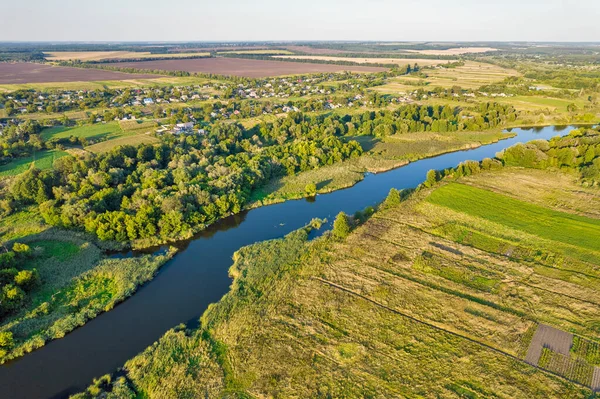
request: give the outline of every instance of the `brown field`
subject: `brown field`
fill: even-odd
[[[428,59],[408,58],[404,59],[400,58],[384,58],[340,57],[330,56],[298,55],[285,55],[273,57],[277,58],[293,59],[308,60],[335,61],[344,61],[353,62],[361,64],[369,63],[378,64],[396,64],[401,65],[414,64],[418,64],[422,66],[429,66],[442,64],[452,62],[452,60],[442,60]]]
[[[148,52],[115,51],[114,51],[87,51],[82,52],[49,52],[45,53],[47,61],[64,61],[68,60],[95,61],[119,59],[132,59],[153,58],[157,57],[166,58],[178,58],[193,57],[208,56],[211,54],[207,52],[181,53],[155,54]]]
[[[33,63],[18,62],[16,63],[0,63],[0,84],[17,84],[32,83],[55,82],[77,82],[100,81],[107,80],[114,81],[145,78],[155,78],[157,75],[134,74],[94,69],[85,69],[53,66]]]
[[[450,56],[455,55],[459,55],[471,53],[482,53],[487,52],[498,51],[498,49],[487,47],[460,47],[458,48],[454,48],[442,50],[404,50],[408,52],[421,54],[428,55],[448,55]]]
[[[152,70],[183,71],[195,73],[204,73],[239,76],[254,78],[289,75],[326,72],[340,72],[348,70],[359,72],[378,72],[385,71],[387,68],[359,66],[346,66],[326,64],[319,64],[273,61],[244,59],[238,58],[208,58],[204,59],[168,60],[129,62],[123,62],[118,64],[120,67],[146,69]]]

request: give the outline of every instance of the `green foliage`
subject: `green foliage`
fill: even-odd
[[[400,193],[397,189],[393,188],[391,188],[389,193],[382,205],[383,205],[383,209],[393,208],[401,203],[401,197]]]
[[[334,219],[333,229],[332,231],[335,236],[342,239],[348,236],[351,229],[350,224],[348,218],[346,214],[341,211],[336,217],[335,221]]]
[[[307,196],[315,196],[317,192],[317,187],[315,183],[308,183],[305,188],[305,192]]]
[[[439,179],[439,175],[437,171],[433,170],[429,170],[427,173],[426,178],[424,185],[427,187],[432,187]]]

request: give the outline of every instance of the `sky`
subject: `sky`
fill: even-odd
[[[600,42],[600,0],[395,0],[226,0],[216,1],[194,0],[26,0],[19,1],[0,0],[0,41],[274,41],[357,40],[392,41],[589,41]]]

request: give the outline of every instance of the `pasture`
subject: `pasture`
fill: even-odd
[[[60,139],[72,137],[83,138],[90,140],[95,140],[115,138],[123,136],[123,131],[118,122],[111,122],[104,124],[100,124],[86,125],[78,127],[64,127],[62,126],[47,128],[40,133],[43,140]]]
[[[72,82],[109,81],[140,79],[154,78],[156,76],[145,74],[134,74],[104,70],[53,66],[45,64],[41,64],[21,62],[15,62],[13,63],[0,63],[0,84],[15,85],[13,84]]]
[[[207,80],[203,78],[191,77],[174,77],[168,76],[152,75],[152,78],[137,79],[84,81],[62,82],[29,83],[11,84],[0,84],[0,91],[11,92],[11,91],[32,89],[43,90],[99,90],[107,88],[111,89],[148,87],[157,85],[166,86],[173,86],[193,84],[204,84]]]
[[[327,64],[320,64],[285,62],[279,61],[257,60],[237,58],[206,58],[204,59],[162,60],[152,61],[124,62],[117,64],[121,67],[126,68],[135,68],[149,70],[184,71],[192,73],[197,73],[227,75],[255,78],[327,72],[340,72],[348,70],[358,72],[378,72],[385,71],[386,68],[362,66],[346,66]]]
[[[270,49],[256,49],[252,50],[243,50],[221,51],[216,54],[230,54],[245,55],[243,54],[252,55],[283,55],[287,54],[290,55],[295,53],[288,50]]]
[[[108,151],[116,147],[124,145],[131,145],[136,146],[142,144],[153,144],[159,142],[157,138],[146,133],[140,133],[133,135],[128,135],[109,140],[110,141],[103,141],[86,147],[86,150],[92,152],[96,153],[100,153]]]
[[[158,397],[176,396],[176,389],[183,386],[196,396],[210,387],[212,397],[234,389],[250,396],[317,397],[325,388],[332,397],[376,397],[503,398],[589,398],[596,373],[591,366],[597,363],[600,311],[599,271],[596,263],[579,272],[583,264],[572,256],[569,242],[555,242],[474,216],[468,206],[452,209],[444,206],[454,201],[453,185],[484,184],[491,175],[500,183],[519,173],[524,209],[510,216],[522,221],[559,211],[562,222],[571,223],[570,209],[550,209],[530,202],[528,198],[551,195],[555,187],[550,175],[554,173],[564,189],[584,198],[572,176],[556,172],[503,168],[416,192],[398,205],[386,205],[345,239],[326,237],[310,241],[304,228],[281,239],[263,242],[238,250],[229,273],[234,277],[230,292],[202,315],[202,326],[194,331],[170,331],[159,342],[127,363],[124,369],[135,391]],[[528,348],[541,340],[533,337],[540,323],[554,328],[558,336],[574,336],[572,349],[562,345],[562,358],[542,353],[539,368],[525,361]],[[178,362],[156,362],[174,351],[204,365],[205,374],[190,380]],[[474,189],[477,210],[479,198],[487,200],[489,210],[513,200],[492,190]],[[577,367],[565,368],[567,356],[576,359]],[[595,224],[599,220],[580,218],[577,223]],[[217,357],[211,349],[216,341],[221,351]],[[569,240],[567,233],[553,238]],[[559,376],[574,379],[579,386]],[[433,204],[432,197],[445,205]],[[536,192],[526,191],[533,184]]]
[[[600,251],[600,220],[593,219],[554,210],[522,201],[489,191],[467,185],[453,183],[444,186],[433,192],[428,198],[429,202],[449,208],[455,211],[477,217],[546,239],[564,243],[593,251]]]

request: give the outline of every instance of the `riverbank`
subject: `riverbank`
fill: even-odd
[[[315,201],[292,201],[261,207],[226,218],[210,226],[192,239],[178,244],[179,254],[163,268],[154,279],[139,289],[135,295],[109,312],[105,312],[61,339],[53,341],[48,345],[0,368],[0,383],[9,397],[31,399],[52,396],[62,397],[82,389],[94,378],[117,369],[126,361],[145,349],[171,328],[181,323],[194,324],[209,305],[218,301],[228,292],[231,282],[225,271],[230,267],[233,254],[241,247],[262,241],[281,237],[305,225],[315,218],[326,219],[331,222],[340,211],[350,214],[379,203],[393,187],[399,189],[415,187],[425,180],[427,172],[432,169],[439,170],[452,167],[467,159],[483,160],[516,143],[567,134],[570,129],[559,131],[549,127],[540,131],[516,129],[517,136],[471,150],[454,152],[418,161],[385,173],[369,174],[360,182],[350,188],[318,196]],[[36,386],[27,383],[31,376],[36,376]]]
[[[202,315],[199,329],[171,329],[156,343],[126,363],[120,377],[113,382],[108,376],[74,399],[92,399],[114,388],[125,395],[152,398],[232,394],[253,397],[317,397],[325,392],[332,397],[364,397],[376,392],[387,397],[420,395],[428,397],[447,396],[533,398],[564,397],[585,399],[592,395],[595,358],[599,333],[591,321],[599,320],[597,283],[600,248],[593,237],[600,234],[597,207],[600,191],[582,186],[579,174],[544,168],[541,164],[525,164],[535,158],[527,156],[520,165],[504,167],[488,162],[470,163],[467,176],[463,167],[435,186],[421,189],[402,203],[384,207],[345,239],[326,236],[309,242],[309,231],[303,228],[278,239],[260,242],[237,250],[229,273],[234,279],[229,291]],[[546,347],[543,359],[533,364],[525,359],[529,348],[535,344],[534,333],[541,324],[562,331],[575,332],[577,345],[562,355]],[[192,370],[186,366],[190,361],[203,366]],[[571,137],[563,143],[574,145]]]
[[[21,273],[33,273],[37,278],[36,282],[14,312],[4,316],[0,331],[3,340],[0,350],[0,364],[17,358],[42,347],[50,341],[64,337],[68,333],[81,326],[101,313],[108,311],[134,293],[139,286],[152,279],[160,267],[175,255],[175,250],[168,251],[165,255],[139,257],[128,259],[111,259],[106,256],[106,250],[119,248],[96,240],[84,233],[57,229],[46,226],[40,216],[26,210],[3,219],[0,225],[0,236],[3,247],[12,248],[15,243],[28,246],[31,254],[15,267]],[[11,269],[2,270],[4,280]]]
[[[473,149],[515,136],[516,134],[499,130],[491,130],[480,132],[467,131],[442,133],[422,132],[399,134],[381,140],[371,136],[351,136],[344,139],[358,141],[364,152],[359,158],[344,161],[297,174],[276,179],[254,191],[248,203],[244,205],[241,212],[290,200],[308,198],[349,188],[363,180],[367,173],[382,173],[405,166],[413,162],[434,157],[448,153]],[[132,241],[132,249],[139,250],[176,243],[171,240],[157,238]],[[188,240],[211,225],[202,224],[193,228],[186,236],[182,236],[180,241]],[[313,185],[317,190],[313,193],[307,193],[306,187]]]

